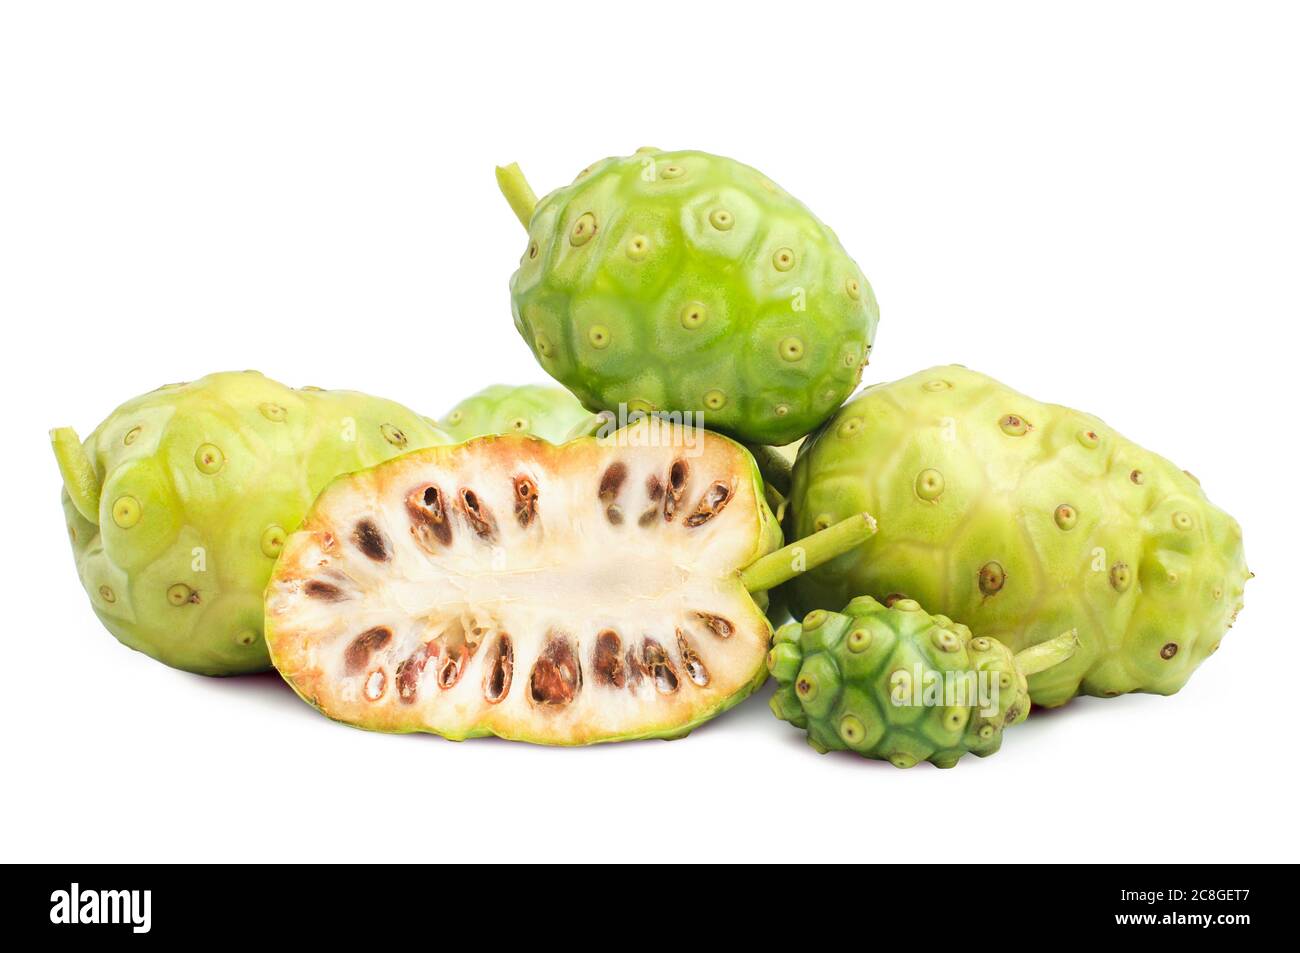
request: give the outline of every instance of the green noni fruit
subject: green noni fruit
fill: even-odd
[[[1000,749],[1004,727],[1024,721],[1030,711],[1027,675],[1061,664],[1077,650],[1078,640],[1073,630],[1016,655],[995,638],[973,636],[968,628],[942,615],[930,616],[914,601],[902,598],[888,607],[869,597],[858,597],[840,612],[815,611],[777,631],[767,667],[780,685],[769,703],[776,716],[808,731],[808,741],[817,751],[847,750],[906,769],[925,759],[940,767],[951,767],[967,752],[983,757]]]
[[[886,601],[904,596],[967,624],[977,635],[997,638],[1016,652],[1077,627],[1082,646],[1071,660],[1029,680],[1035,704],[1059,706],[1078,693],[1108,697],[1136,690],[1170,695],[1184,685],[1194,669],[1214,650],[1241,607],[1247,572],[1239,523],[1211,504],[1194,478],[1168,461],[1128,441],[1093,416],[1026,397],[982,374],[948,365],[867,390],[844,406],[802,449],[794,469],[788,516],[794,538],[847,514],[866,509],[879,519],[879,533],[853,552],[792,581],[788,596],[797,614],[816,608],[834,609],[861,593]]]
[[[584,409],[572,394],[560,387],[537,385],[514,386],[498,384],[489,386],[459,403],[437,422],[454,440],[461,441],[489,434],[519,433],[536,436],[553,443],[563,442],[577,429],[593,420],[593,415]]]
[[[516,165],[498,169],[500,186],[529,233],[528,245],[510,284],[515,325],[545,370],[594,411],[643,410],[703,413],[705,425],[750,443],[787,444],[803,436],[832,414],[859,382],[878,321],[878,308],[870,285],[835,237],[808,209],[753,168],[729,159],[700,152],[642,149],[634,156],[601,160],[584,171],[574,183],[537,200]]]
[[[263,635],[263,592],[277,556],[323,486],[338,475],[373,465],[408,451],[451,441],[417,414],[393,402],[353,392],[291,389],[254,372],[215,373],[192,383],[168,385],[120,405],[83,443],[69,427],[50,432],[64,481],[63,503],[79,575],[99,619],[122,643],[174,667],[201,674],[226,675],[269,669],[269,658]]]

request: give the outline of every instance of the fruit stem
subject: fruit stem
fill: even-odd
[[[1073,629],[1057,637],[1025,649],[1015,655],[1015,663],[1021,672],[1027,677],[1046,670],[1067,660],[1074,655],[1079,646],[1077,631]]]
[[[99,525],[99,500],[101,492],[101,484],[88,455],[84,450],[80,439],[73,428],[65,427],[50,430],[50,439],[65,487],[74,506],[83,517],[93,524]]]
[[[749,592],[767,591],[796,576],[852,549],[875,534],[877,530],[877,523],[870,513],[857,514],[816,533],[788,545],[759,559],[741,572],[741,579]]]
[[[506,166],[497,166],[496,177],[499,188],[525,229],[529,228],[533,211],[537,203],[537,197],[516,162]]]
[[[773,487],[785,497],[789,496],[792,480],[792,465],[788,459],[772,447],[760,445],[747,445],[746,447],[752,455],[765,482]]]

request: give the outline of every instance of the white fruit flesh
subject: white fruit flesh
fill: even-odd
[[[736,444],[709,434],[696,435],[696,445],[630,446],[628,434],[615,443],[584,439],[559,447],[526,437],[506,436],[418,452],[342,479],[325,491],[278,561],[267,595],[267,637],[273,661],[297,691],[331,717],[368,728],[392,731],[429,731],[455,738],[484,734],[546,743],[571,744],[681,733],[743,697],[762,673],[771,628],[739,580],[738,571],[778,544],[749,456]]]

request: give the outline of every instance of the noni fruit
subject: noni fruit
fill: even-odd
[[[608,438],[585,437],[559,446],[513,433],[427,449],[336,480],[320,497],[276,564],[267,593],[267,638],[273,663],[299,695],[333,719],[377,731],[436,733],[456,740],[483,735],[561,745],[678,735],[738,703],[763,681],[770,630],[760,595],[801,568],[853,547],[875,527],[860,513],[801,544],[799,554],[779,550],[781,531],[765,503],[754,461],[742,447],[719,435],[645,420]]]
[[[808,741],[817,751],[847,750],[906,769],[925,759],[940,767],[952,767],[967,752],[983,757],[1000,749],[1004,727],[1022,722],[1031,710],[1026,676],[1058,665],[1071,657],[1079,645],[1075,632],[1069,632],[1015,655],[997,639],[973,636],[968,628],[942,615],[930,616],[914,601],[901,598],[888,607],[869,597],[858,597],[840,612],[816,610],[778,630],[768,658],[769,669],[780,685],[769,703],[776,716],[808,731]]]
[[[439,425],[458,442],[489,434],[519,433],[537,436],[553,443],[563,442],[577,429],[593,421],[593,415],[584,409],[572,394],[560,387],[536,385],[513,386],[497,384],[489,386],[459,403],[438,421]]]
[[[511,286],[514,321],[544,369],[594,411],[643,410],[701,413],[706,426],[754,444],[788,444],[805,435],[833,413],[859,382],[879,317],[871,287],[832,232],[804,206],[752,167],[704,152],[645,149],[630,157],[604,159],[588,168],[573,183],[537,201],[516,165],[497,170],[501,187],[530,236]]]
[[[291,389],[254,372],[217,373],[191,383],[166,386],[120,405],[83,443],[69,427],[51,432],[65,487],[63,503],[80,579],[100,620],[122,643],[177,668],[211,676],[268,670],[269,660],[263,636],[263,590],[286,538],[296,528],[319,490],[335,476],[450,439],[415,413],[395,403],[355,392]]]
[[[1030,399],[982,374],[949,365],[867,390],[844,406],[802,449],[794,468],[788,516],[795,537],[864,508],[879,519],[880,532],[858,549],[792,582],[789,597],[797,614],[817,608],[835,609],[861,593],[886,601],[908,597],[1018,651],[1076,627],[1082,646],[1070,661],[1030,679],[1032,698],[1043,706],[1060,705],[1078,693],[1108,697],[1136,690],[1170,695],[1218,645],[1241,606],[1247,572],[1239,524],[1207,500],[1197,480],[1168,461],[1130,442],[1091,415]]]

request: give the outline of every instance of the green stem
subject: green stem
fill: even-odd
[[[537,197],[528,183],[517,163],[511,163],[510,165],[496,168],[496,177],[499,188],[525,229],[529,228],[533,212],[537,204]]]
[[[83,448],[82,443],[74,429],[65,427],[51,430],[50,437],[53,449],[65,487],[74,506],[83,517],[96,526],[99,522],[99,500],[101,492],[101,484],[89,457]]]
[[[1030,647],[1016,654],[1014,658],[1015,663],[1022,673],[1027,677],[1046,670],[1067,660],[1074,655],[1079,646],[1077,631],[1073,629],[1057,637]]]
[[[792,465],[788,459],[773,447],[758,445],[747,445],[746,447],[753,456],[765,483],[771,485],[785,497],[789,496],[792,480]]]
[[[741,579],[749,593],[767,591],[807,570],[812,569],[839,555],[849,551],[875,534],[877,530],[876,520],[868,513],[859,513],[761,558],[742,571]]]

